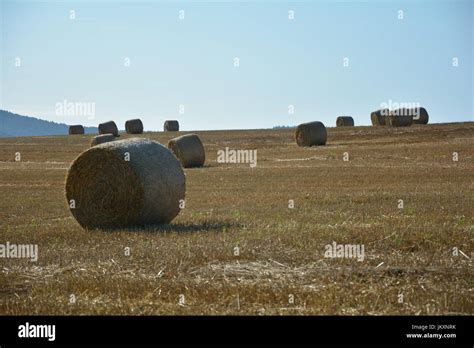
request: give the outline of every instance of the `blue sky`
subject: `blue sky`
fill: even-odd
[[[333,127],[338,115],[352,115],[357,125],[369,125],[369,112],[379,108],[382,103],[411,102],[427,107],[431,122],[473,121],[473,16],[473,1],[307,1],[303,2],[261,1],[168,2],[160,1],[1,1],[1,72],[0,109],[69,124],[93,125],[113,118],[122,129],[126,119],[141,117],[147,130],[161,130],[165,119],[179,119],[182,130],[267,128],[277,125],[295,125],[302,122],[319,120]],[[65,101],[76,103],[95,103],[95,115],[65,115],[57,112],[56,105]],[[290,10],[294,11],[294,20],[288,19]],[[234,66],[234,58],[239,58],[239,67]],[[457,58],[458,66],[453,66],[453,58]],[[178,18],[184,9],[184,19]],[[71,19],[71,9],[76,19]]]

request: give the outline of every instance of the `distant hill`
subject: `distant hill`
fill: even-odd
[[[67,135],[69,131],[69,126],[63,123],[58,123],[51,121],[44,120],[34,117],[21,115],[0,109],[0,138],[5,137],[36,136],[61,135]],[[98,130],[97,127],[84,127],[86,134],[97,134]],[[291,125],[277,125],[272,128],[277,129],[295,128],[297,126]]]
[[[19,115],[4,110],[0,110],[0,137],[34,136],[59,135],[64,135],[68,134],[68,125],[39,119],[38,118]],[[86,133],[98,133],[97,127],[84,127]]]

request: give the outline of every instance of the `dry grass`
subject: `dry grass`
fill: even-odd
[[[294,130],[229,131],[197,132],[206,149],[206,167],[187,170],[186,207],[171,224],[146,230],[109,232],[83,230],[71,216],[64,194],[65,174],[72,160],[89,146],[91,135],[0,139],[0,242],[39,244],[39,259],[37,263],[15,259],[0,259],[0,314],[349,314],[473,314],[473,221],[474,123],[419,126],[397,129],[364,127],[329,129],[327,147],[301,148],[294,143]],[[234,149],[258,149],[258,164],[255,169],[243,164],[221,164],[216,162],[217,150],[227,147]],[[365,245],[365,260],[324,258],[325,245],[332,242]],[[177,133],[146,133],[141,136],[167,143]],[[467,255],[452,256],[452,247],[457,247]],[[22,162],[14,162],[15,151],[21,153]],[[452,162],[452,152],[459,152],[459,162]],[[404,199],[404,209],[397,209],[398,199]],[[288,209],[289,199],[295,200],[295,209]],[[69,304],[70,294],[76,295],[76,304]],[[342,161],[344,151],[349,153],[350,161]],[[131,248],[131,256],[124,256],[125,247]],[[185,296],[185,304],[178,304],[180,294]],[[404,303],[398,303],[398,294],[404,294]],[[294,295],[294,303],[289,303],[289,295]],[[237,245],[240,255],[233,255]]]

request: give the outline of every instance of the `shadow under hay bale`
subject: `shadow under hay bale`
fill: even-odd
[[[102,123],[98,125],[99,134],[112,134],[116,136],[119,136],[118,131],[118,129],[114,121],[107,121],[109,122]]]
[[[91,148],[84,152],[76,158],[68,171],[66,182],[66,196],[72,214],[83,228],[92,229],[98,228],[105,229],[113,229],[169,223],[180,212],[180,202],[185,196],[185,178],[183,170],[178,160],[167,148],[155,141],[139,138],[134,138],[101,144]],[[72,201],[75,206],[71,206]]]
[[[374,111],[370,114],[371,121],[373,126],[385,126],[386,124],[386,120],[389,114],[389,109],[382,109]]]
[[[141,120],[139,119],[134,119],[130,120],[127,120],[125,124],[125,129],[128,134],[142,134],[143,132],[143,124]]]
[[[168,147],[174,154],[179,160],[183,167],[187,168],[194,167],[203,167],[205,160],[205,151],[202,143],[199,137],[195,134],[188,134],[169,140]]]
[[[326,128],[322,122],[317,121],[311,122],[298,125],[295,133],[296,143],[300,146],[304,146],[325,145],[327,140],[327,133]]]
[[[390,113],[386,120],[386,122],[387,126],[392,127],[404,127],[411,126],[413,122],[413,116],[411,115],[412,111],[409,109],[399,108],[401,109],[397,109],[390,111]]]
[[[78,135],[83,134],[85,133],[84,128],[82,125],[70,125],[69,128],[69,135]]]
[[[164,124],[164,131],[179,131],[179,124],[177,120],[166,120]]]
[[[220,232],[224,229],[235,228],[242,228],[244,225],[237,223],[224,222],[212,221],[203,221],[205,222],[189,223],[181,223],[165,224],[165,223],[135,227],[125,228],[118,230],[110,231],[113,232],[121,232],[125,231],[130,232],[137,232],[153,234],[156,233],[168,233],[172,232],[183,233],[197,233],[201,234],[204,232],[214,232],[212,233]]]
[[[92,138],[90,145],[91,147],[104,143],[113,141],[117,139],[113,134],[101,134],[103,135],[99,135]]]
[[[354,126],[354,119],[350,116],[339,116],[336,120],[336,126],[339,127],[350,126]]]

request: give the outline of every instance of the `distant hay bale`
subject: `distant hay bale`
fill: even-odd
[[[105,143],[88,149],[76,158],[69,169],[66,181],[66,197],[72,214],[82,227],[88,229],[100,228],[105,229],[112,229],[168,223],[176,217],[180,210],[180,204],[185,196],[185,177],[181,165],[174,155],[165,147],[157,142],[147,139],[133,138]]]
[[[109,122],[102,123],[98,125],[99,134],[112,134],[116,136],[120,136],[118,134],[118,129],[114,121],[107,121]]]
[[[143,124],[141,120],[139,119],[134,119],[130,120],[127,120],[125,124],[125,129],[128,134],[142,134],[143,132]]]
[[[428,124],[429,120],[429,116],[426,109],[423,107],[418,107],[420,108],[415,108],[415,110],[413,113],[413,123],[416,124],[421,124],[425,125]]]
[[[108,142],[113,141],[116,139],[118,139],[112,134],[101,134],[103,135],[99,135],[92,138],[90,145],[91,147],[104,143]]]
[[[83,134],[85,133],[84,128],[82,125],[70,125],[69,128],[69,135]]]
[[[301,146],[325,145],[327,140],[327,133],[326,128],[322,122],[317,121],[311,122],[298,125],[295,136],[296,136],[296,141],[299,147]]]
[[[352,117],[348,116],[339,116],[336,121],[336,125],[337,127],[350,126],[354,126],[354,121]]]
[[[389,113],[389,109],[379,109],[381,110],[373,111],[370,116],[372,124],[374,126],[385,126],[386,124],[386,118],[388,117]]]
[[[411,115],[412,111],[409,109],[399,108],[401,109],[397,109],[390,111],[390,113],[386,120],[386,122],[387,126],[392,127],[402,127],[411,126],[413,122],[413,116]]]
[[[179,131],[179,124],[177,120],[166,120],[164,124],[164,131]]]
[[[199,137],[195,134],[188,134],[169,140],[168,147],[174,154],[179,160],[183,167],[187,168],[192,167],[200,167],[204,165],[205,159],[205,151],[202,143]]]

